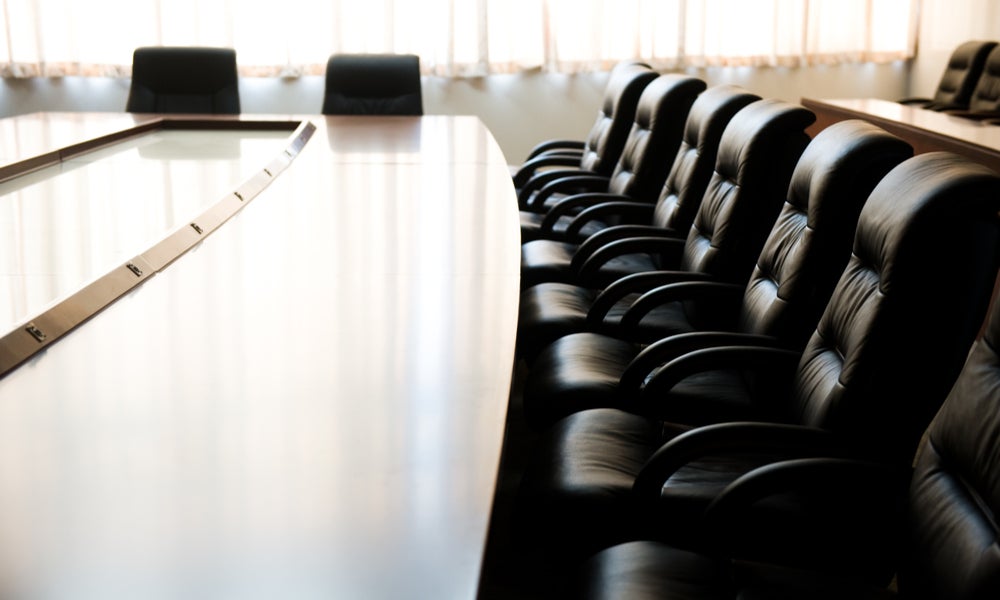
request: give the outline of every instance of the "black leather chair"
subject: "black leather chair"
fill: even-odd
[[[131,86],[126,105],[127,112],[144,113],[240,114],[240,102],[235,50],[227,48],[185,47],[139,47],[133,53]]]
[[[860,209],[878,182],[893,168],[913,154],[910,145],[865,121],[842,121],[820,132],[806,149],[795,168],[783,207],[761,251],[747,285],[721,282],[698,281],[670,284],[643,294],[625,313],[619,333],[654,344],[648,346],[610,335],[588,332],[564,336],[543,350],[533,364],[524,388],[524,410],[534,425],[543,425],[581,409],[619,405],[635,397],[645,376],[678,354],[715,346],[752,343],[801,350],[813,330],[848,259]],[[777,391],[736,371],[711,371],[682,382],[673,388],[668,411],[657,416],[689,424],[772,416],[754,399],[773,395]],[[643,332],[641,317],[654,307],[665,306],[663,321]]]
[[[989,120],[994,121],[1000,118],[1000,44],[988,54],[982,71],[972,92],[967,109],[963,110],[944,110],[948,114],[978,120]]]
[[[338,54],[330,57],[327,62],[322,115],[394,115],[421,116],[423,112],[419,57],[415,55],[403,54]]]
[[[613,172],[607,177],[596,174],[561,176],[547,183],[534,194],[525,194],[526,187],[519,198],[525,204],[520,216],[522,242],[537,238],[547,210],[558,205],[564,212],[577,211],[608,199],[607,195],[626,196],[636,201],[652,205],[668,174],[681,142],[685,122],[691,106],[707,85],[701,79],[677,74],[669,74],[660,76],[648,84],[640,96],[632,126]],[[557,225],[548,229],[548,235],[555,236],[564,232],[564,228]]]
[[[965,110],[969,108],[969,102],[984,67],[987,55],[998,45],[993,41],[969,41],[958,46],[950,57],[933,98],[915,97],[901,99],[899,103],[918,106],[932,110]]]
[[[981,600],[1000,597],[1000,537],[995,518],[1000,512],[1000,464],[994,459],[1000,448],[1000,298],[994,301],[985,334],[975,345],[954,386],[920,444],[908,490],[897,514],[880,514],[881,498],[866,504],[860,486],[870,484],[881,490],[877,479],[893,477],[881,466],[856,460],[819,458],[784,461],[748,473],[725,488],[703,517],[716,531],[713,554],[698,554],[652,541],[631,542],[601,551],[580,568],[566,595],[573,598],[666,600],[683,597],[710,600],[815,598],[824,599],[898,598],[902,600]],[[752,505],[775,495],[804,490],[812,497],[830,493],[841,497],[844,489],[858,491],[863,498],[856,510],[872,513],[865,520],[882,520],[879,529],[892,534],[899,515],[904,515],[895,543],[887,549],[878,539],[875,544],[897,555],[896,593],[864,586],[862,575],[849,567],[826,573],[739,560],[729,549],[761,540],[737,540],[727,523]],[[875,530],[847,542],[836,540],[837,552],[867,552]],[[814,529],[806,535],[819,535]]]
[[[646,86],[657,77],[657,73],[643,63],[627,62],[619,65],[611,72],[602,97],[602,103],[595,121],[586,139],[578,145],[564,140],[543,143],[534,148],[527,159],[513,176],[514,186],[520,192],[535,176],[551,170],[572,174],[582,171],[608,177],[613,170],[623,149],[633,123],[639,99]],[[551,178],[543,178],[533,184],[530,188],[535,191]]]
[[[631,197],[607,194],[600,197],[600,202],[586,208],[573,217],[563,214],[570,203],[559,204],[548,211],[539,226],[539,236],[545,238],[522,244],[521,285],[526,288],[544,281],[572,281],[572,257],[587,237],[606,228],[609,222],[640,223],[644,225],[627,228],[623,225],[615,225],[613,230],[624,238],[626,234],[634,236],[648,232],[650,228],[674,230],[679,235],[689,230],[713,171],[722,133],[732,117],[741,109],[760,98],[737,86],[714,86],[700,94],[689,111],[680,147],[655,204],[634,201]],[[558,229],[568,242],[550,239]]]
[[[572,159],[581,157],[587,144],[586,139],[599,133],[604,127],[607,119],[613,109],[613,101],[609,103],[609,95],[613,95],[612,87],[616,77],[621,71],[636,67],[647,69],[652,69],[649,65],[637,60],[620,61],[609,73],[606,86],[602,94],[603,103],[597,119],[587,137],[583,139],[550,139],[535,145],[526,157],[524,163],[543,155],[554,156],[568,156]],[[511,170],[512,177],[518,178],[517,172],[522,168],[520,166]],[[576,164],[570,161],[570,165]]]
[[[1000,259],[1000,178],[995,172],[950,153],[928,153],[905,161],[882,180],[863,207],[850,259],[807,346],[802,353],[763,347],[720,347],[680,356],[647,380],[640,402],[650,405],[670,399],[671,383],[706,369],[743,368],[764,376],[794,373],[792,393],[771,399],[772,413],[783,422],[730,422],[691,428],[615,409],[595,409],[574,413],[549,429],[531,456],[519,493],[520,525],[546,557],[566,557],[633,539],[659,539],[697,549],[705,540],[704,513],[726,487],[753,469],[796,458],[862,457],[898,471],[909,467],[920,437],[956,379],[983,320]],[[803,506],[784,497],[729,527],[757,532],[758,546],[743,548],[742,553],[761,551],[766,559],[792,565],[805,559],[861,566],[873,577],[886,575],[878,552],[842,553],[843,546],[805,546],[801,525],[785,516],[803,513]],[[816,526],[833,533],[852,530],[854,513],[832,511]],[[864,496],[869,480],[859,487],[846,490]],[[793,538],[797,543],[774,543]]]
[[[524,290],[521,297],[518,328],[519,353],[530,360],[542,348],[563,335],[582,330],[604,330],[605,322],[612,331],[628,303],[602,302],[616,294],[638,293],[672,282],[699,279],[745,284],[785,197],[792,171],[809,140],[804,130],[816,117],[803,107],[767,98],[750,104],[733,116],[723,133],[714,170],[691,227],[680,236],[668,229],[657,232],[644,230],[641,236],[618,239],[613,229],[597,233],[574,254],[572,266],[579,285],[546,282]],[[604,297],[598,294],[607,285]]]

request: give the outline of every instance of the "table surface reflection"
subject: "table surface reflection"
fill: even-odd
[[[169,267],[0,381],[0,597],[21,599],[158,598],[474,598],[497,474],[513,357],[518,294],[519,244],[516,203],[505,160],[488,130],[474,117],[372,118],[308,117],[319,128],[295,160],[245,209]],[[136,117],[115,115],[35,115],[0,121],[0,150],[4,164],[123,125]],[[172,197],[202,194],[208,183],[194,172],[170,178]],[[45,122],[51,134],[21,146],[13,135]],[[170,143],[189,145],[194,135]]]

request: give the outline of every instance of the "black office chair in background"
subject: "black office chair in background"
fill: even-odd
[[[993,41],[969,41],[958,46],[951,55],[933,98],[919,97],[904,98],[898,101],[903,104],[918,106],[932,110],[965,110],[969,108],[970,98],[983,70],[988,55],[998,43]]]
[[[322,115],[397,115],[420,116],[423,112],[419,57],[411,54],[337,54],[330,57],[327,64]]]
[[[967,110],[945,110],[947,114],[978,120],[988,121],[994,125],[1000,117],[1000,46],[996,46],[987,56],[982,71],[970,96]]]
[[[126,107],[127,112],[144,113],[240,114],[240,108],[236,56],[234,49],[207,47],[140,47],[135,50],[133,56],[131,85]]]

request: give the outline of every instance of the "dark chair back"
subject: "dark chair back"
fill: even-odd
[[[647,85],[639,99],[634,121],[622,152],[608,183],[608,192],[628,196],[637,201],[653,202],[667,175],[681,142],[685,121],[692,105],[701,92],[705,90],[706,84],[698,78],[675,74],[662,75]]]
[[[740,284],[746,283],[786,196],[793,169],[809,141],[804,129],[815,120],[815,115],[803,107],[774,99],[763,99],[746,106],[732,118],[722,136],[714,171],[686,239],[680,270],[710,273],[719,280]],[[696,328],[711,322],[711,315],[699,315],[698,302],[685,302],[685,311]]]
[[[726,85],[712,87],[701,94],[692,106],[689,112],[679,149],[657,201],[652,224],[682,232],[689,230],[713,172],[722,134],[732,117],[741,109],[761,98],[737,86]]]
[[[851,257],[798,364],[793,402],[793,421],[838,432],[867,455],[904,465],[911,462],[918,440],[954,382],[981,325],[997,273],[1000,244],[1000,179],[994,171],[950,153],[928,153],[911,158],[889,173],[874,190],[862,211]]]
[[[184,47],[142,47],[135,50],[133,55],[131,87],[126,106],[127,112],[152,113],[240,114],[240,103],[235,51],[228,48]]]
[[[1000,113],[1000,46],[996,46],[987,57],[981,73],[972,92],[969,102],[969,111],[973,113]]]
[[[635,118],[639,100],[645,87],[657,77],[657,73],[644,65],[628,63],[615,68],[611,74],[603,95],[602,104],[597,117],[584,143],[584,147],[580,162],[580,168],[604,176],[610,176],[622,152]]]
[[[1000,513],[1000,463],[996,460],[1000,445],[1000,299],[993,304],[985,334],[975,345],[956,383],[920,445],[909,496],[908,538],[903,545],[905,556],[899,577],[899,588],[904,598],[947,598],[951,600],[969,600],[1000,597],[1000,533],[995,517]]]
[[[875,187],[888,172],[914,154],[909,144],[873,125],[859,120],[850,120],[835,124],[821,131],[810,143],[797,164],[788,189],[787,199],[761,252],[744,294],[739,325],[741,331],[774,336],[795,349],[803,347],[814,329],[849,258],[859,216],[865,202]]]
[[[398,115],[421,116],[423,112],[419,57],[415,55],[375,54],[338,54],[330,57],[327,64],[322,115]]]

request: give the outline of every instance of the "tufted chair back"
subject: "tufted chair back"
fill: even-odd
[[[657,73],[645,65],[634,63],[626,63],[615,68],[610,75],[603,96],[602,104],[596,120],[585,141],[580,163],[582,169],[592,171],[598,175],[609,176],[615,167],[623,149],[634,121],[640,96],[647,85],[657,78]]]
[[[973,112],[1000,112],[1000,46],[996,46],[988,55],[982,72],[976,84],[969,101],[969,110]]]
[[[322,115],[401,115],[418,116],[423,114],[419,57],[411,54],[337,54],[329,57],[326,69]]]
[[[662,75],[648,84],[640,96],[633,124],[619,159],[611,175],[608,187],[609,193],[627,195],[637,201],[653,202],[664,181],[679,147],[686,118],[693,103],[706,86],[702,80],[692,77],[675,74]]]
[[[804,129],[816,119],[813,113],[799,106],[774,99],[764,99],[752,103],[741,110],[731,119],[722,136],[714,171],[687,237],[680,266],[681,270],[711,273],[721,281],[745,284],[787,193],[789,181],[796,163],[809,141]],[[685,302],[685,311],[692,322],[699,326],[708,320],[698,315],[697,302]]]
[[[940,81],[932,103],[928,108],[947,107],[954,107],[963,108],[968,106],[973,91],[982,72],[987,55],[997,44],[993,42],[969,41],[958,46],[952,54]]]
[[[153,113],[240,114],[240,109],[236,55],[235,50],[228,48],[196,47],[139,47],[133,52],[132,77],[126,107],[127,112]]]
[[[865,202],[876,185],[892,168],[913,155],[912,148],[902,140],[869,123],[850,119],[833,125],[818,134],[805,150],[794,170],[785,203],[759,256],[744,295],[740,317],[740,331],[775,336],[795,348],[803,347],[816,324],[849,257],[859,215]]]
[[[909,465],[920,436],[956,378],[981,323],[997,273],[1000,232],[1000,175],[950,153],[928,153],[911,158],[890,172],[874,190],[861,213],[851,257],[798,364],[793,401],[794,418],[802,424],[837,431],[869,455]]]
[[[713,87],[702,93],[694,103],[689,112],[679,149],[658,198],[652,222],[654,226],[669,228],[683,232],[689,230],[713,172],[719,145],[723,132],[731,119],[740,109],[761,98],[737,86],[726,85]]]
[[[906,554],[899,578],[899,588],[905,598],[948,598],[952,600],[970,600],[984,598],[1000,598],[1000,534],[995,517],[1000,513],[1000,463],[996,461],[1000,431],[1000,300],[994,302],[984,335],[975,345],[958,379],[920,446],[909,495],[909,521]]]

